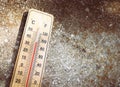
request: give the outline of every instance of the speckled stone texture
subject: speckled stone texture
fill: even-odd
[[[21,22],[22,16],[24,12],[31,8],[35,8],[39,10],[53,14],[55,18],[48,54],[42,85],[42,87],[120,87],[120,1],[118,0],[0,0],[0,87],[9,87],[9,83],[11,75],[12,70],[14,66],[15,58],[18,48],[18,43],[21,42],[17,40],[21,37],[18,33]]]

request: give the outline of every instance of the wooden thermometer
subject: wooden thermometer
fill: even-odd
[[[49,14],[33,9],[30,9],[28,13],[28,15],[25,26],[21,42],[18,53],[14,69],[13,74],[10,85],[10,87],[41,87],[41,82],[43,74],[45,64],[45,60],[47,53],[48,45],[51,33],[52,26],[53,24],[53,16]]]

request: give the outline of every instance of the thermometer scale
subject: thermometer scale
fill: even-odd
[[[30,9],[28,13],[28,15],[25,26],[21,42],[15,64],[11,81],[10,86],[11,87],[41,87],[41,83],[44,69],[45,64],[45,60],[47,52],[49,41],[51,33],[53,22],[53,16],[50,14],[33,9]]]

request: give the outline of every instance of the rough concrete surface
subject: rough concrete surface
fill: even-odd
[[[31,8],[35,8],[39,10],[53,14],[55,18],[50,45],[47,58],[45,71],[42,84],[42,87],[120,87],[120,1],[118,0],[0,0],[0,87],[9,87],[8,80],[10,78],[12,70],[14,66],[14,60],[15,60],[14,56],[18,48],[16,45],[17,38],[19,37],[18,34],[19,29],[23,13]]]

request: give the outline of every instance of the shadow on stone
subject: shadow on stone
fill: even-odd
[[[4,87],[9,87],[10,86],[10,82],[12,78],[13,70],[14,68],[13,63],[15,66],[16,57],[17,59],[17,54],[19,49],[17,48],[19,48],[22,37],[22,36],[24,29],[25,24],[27,17],[28,12],[25,12],[22,17],[22,19],[19,29],[16,41],[15,46],[14,50],[13,48],[13,53],[11,65],[8,72],[10,73],[10,75],[6,80],[6,86]],[[17,33],[17,32],[16,31],[16,33]]]

